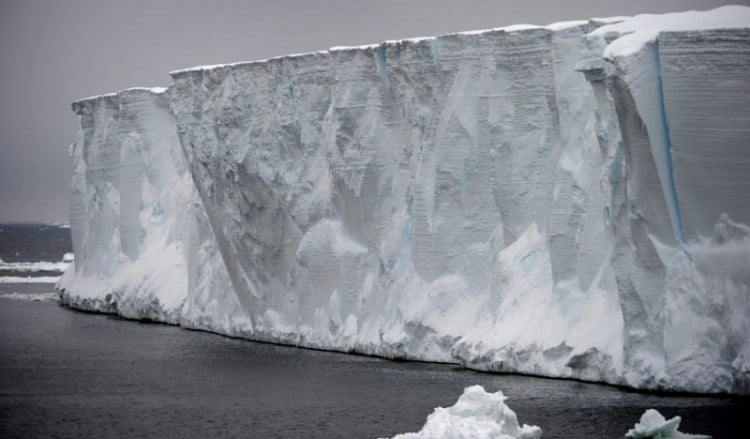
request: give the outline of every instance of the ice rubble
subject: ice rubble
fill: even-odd
[[[500,390],[494,393],[486,392],[482,386],[475,385],[465,389],[455,405],[447,408],[438,407],[428,418],[423,428],[418,433],[408,433],[396,435],[393,439],[451,439],[470,438],[479,439],[483,438],[506,439],[536,439],[542,437],[542,429],[536,426],[519,425],[515,412],[505,404],[506,398]]]
[[[186,325],[260,340],[400,358],[458,362],[473,368],[595,380],[635,387],[707,392],[750,392],[750,197],[750,155],[743,153],[750,128],[750,77],[744,73],[750,60],[750,8],[726,7],[710,11],[560,23],[544,27],[525,25],[317,52],[259,61],[173,71],[169,90],[129,90],[74,103],[82,125],[72,153],[75,166],[70,215],[77,262],[59,284],[65,304]]]

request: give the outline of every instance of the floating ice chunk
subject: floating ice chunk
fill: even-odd
[[[632,439],[679,439],[681,438],[686,439],[690,438],[695,439],[710,439],[710,436],[685,434],[677,430],[681,421],[681,417],[677,416],[667,420],[656,409],[647,409],[641,417],[639,423],[636,423],[634,428],[628,431],[625,436]]]
[[[426,423],[420,432],[400,434],[393,439],[463,438],[532,439],[541,437],[542,431],[539,426],[519,425],[515,412],[503,402],[507,399],[500,390],[494,393],[486,392],[482,386],[475,385],[465,389],[455,405],[447,408],[438,407],[428,418]]]

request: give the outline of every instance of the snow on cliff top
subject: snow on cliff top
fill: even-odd
[[[646,43],[654,41],[660,31],[681,31],[738,28],[750,27],[750,8],[743,6],[725,6],[706,11],[692,11],[662,14],[642,14],[632,17],[617,16],[613,17],[593,18],[589,20],[562,21],[543,26],[520,24],[488,29],[461,32],[443,35],[443,37],[454,35],[477,35],[482,33],[499,31],[514,32],[535,29],[543,29],[558,31],[592,22],[605,25],[588,34],[593,37],[600,36],[612,41],[604,52],[605,58],[627,55],[635,52]],[[389,40],[382,43],[357,46],[336,46],[327,50],[274,57],[273,58],[224,64],[206,65],[191,67],[170,72],[173,76],[195,71],[209,70],[246,64],[263,63],[273,60],[328,53],[345,50],[374,49],[383,44],[388,45],[406,42],[416,42],[433,39],[437,37],[417,37],[398,40]]]
[[[741,28],[750,28],[750,8],[743,6],[736,6],[732,5],[705,11],[691,11],[662,14],[641,14],[619,22],[602,26],[588,35],[596,37],[602,37],[607,40],[615,39],[607,47],[604,52],[604,57],[608,59],[624,56],[637,52],[642,46],[656,40],[660,32],[667,31],[682,31]]]
[[[370,44],[351,46],[335,46],[325,50],[286,55],[263,59],[222,64],[204,65],[185,68],[170,72],[170,75],[174,76],[195,71],[201,71],[249,64],[262,63],[274,60],[285,59],[305,56],[325,54],[338,51],[375,49],[383,45],[393,45],[406,42],[415,43],[427,40],[432,40],[439,37],[432,36],[423,36],[393,40],[387,40],[381,43]],[[576,20],[572,21],[563,21],[550,24],[546,26],[542,26],[530,24],[517,24],[496,28],[467,31],[446,34],[438,36],[441,37],[463,35],[477,35],[485,33],[502,31],[507,32],[516,32],[537,29],[547,29],[553,31],[557,31],[586,24],[589,20]],[[610,19],[598,19],[596,20],[617,21],[624,17],[613,17]]]
[[[88,101],[104,98],[110,98],[118,96],[121,92],[142,91],[149,92],[155,94],[161,94],[167,91],[167,87],[131,87],[115,92],[91,96],[79,99],[73,102],[75,104],[79,104]]]

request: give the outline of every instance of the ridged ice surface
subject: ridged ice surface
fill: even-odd
[[[527,372],[615,381],[621,369],[621,321],[606,245],[599,171],[604,160],[595,136],[594,96],[584,77],[573,69],[588,24],[574,22],[566,26],[503,29],[392,43],[176,73],[172,105],[193,172],[237,292],[252,320],[255,337],[309,346],[349,350],[392,357],[461,362],[480,369]]]
[[[126,91],[77,103],[82,127],[72,155],[76,164],[70,212],[77,266],[61,283],[68,304],[141,317],[136,309],[156,309],[157,319],[261,340],[400,358],[456,362],[478,369],[586,379],[646,388],[743,393],[750,391],[750,297],[750,227],[748,139],[748,8],[728,7],[712,11],[560,23],[544,27],[519,26],[331,50],[253,62],[195,68],[174,72],[170,90],[135,99]],[[120,303],[135,303],[132,313],[91,304],[111,289]],[[178,263],[168,287],[132,279],[151,269],[147,279],[163,279],[162,264]]]
[[[154,320],[204,329],[220,329],[240,310],[221,260],[217,257],[215,240],[185,164],[184,156],[176,134],[174,120],[168,109],[169,98],[164,89],[129,89],[118,93],[78,101],[72,105],[81,122],[78,140],[70,147],[75,166],[70,202],[72,240],[77,259],[58,284],[62,302],[82,309],[116,313],[129,318]]]
[[[623,184],[611,184],[612,197],[609,201],[615,246],[612,260],[625,324],[624,339],[626,382],[651,377],[644,385],[686,390],[703,388],[747,393],[750,374],[748,334],[750,249],[747,190],[750,186],[747,155],[748,98],[750,86],[743,72],[750,61],[748,46],[749,9],[741,7],[726,7],[707,12],[642,16],[602,27],[589,34],[579,67],[595,86],[607,88],[611,104],[605,112],[599,106],[599,125],[619,126],[619,137],[603,139],[625,179]],[[608,63],[591,62],[591,47],[597,53],[611,39],[615,40],[603,51]]]

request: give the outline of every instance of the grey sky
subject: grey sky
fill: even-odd
[[[366,44],[384,40],[494,27],[519,23],[545,24],[556,21],[602,16],[712,8],[727,3],[745,3],[749,1],[689,0],[578,0],[562,1],[504,0],[379,0],[282,0],[260,1],[217,0],[0,0],[0,221],[67,221],[67,195],[71,169],[67,153],[69,144],[74,140],[77,122],[70,108],[70,102],[78,98],[115,91],[134,86],[169,85],[168,71],[190,66],[266,58],[279,55],[324,49],[332,46]]]

